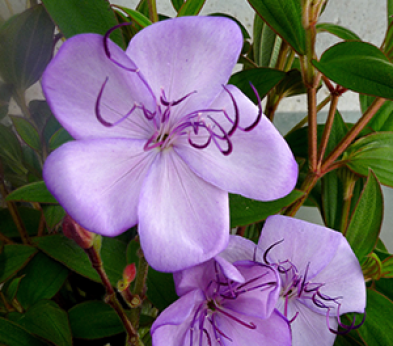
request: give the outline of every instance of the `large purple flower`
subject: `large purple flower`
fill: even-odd
[[[245,239],[238,237],[232,237],[228,247],[220,256],[230,261],[234,259],[244,258],[276,268],[280,274],[281,284],[280,295],[276,307],[290,322],[292,333],[292,346],[329,346],[333,345],[338,326],[344,327],[343,332],[357,328],[354,324],[346,325],[340,322],[340,315],[349,312],[365,313],[366,297],[364,278],[358,261],[347,241],[340,233],[324,227],[285,216],[271,216],[266,221],[257,247]]]
[[[114,236],[139,223],[140,240],[147,259],[154,268],[163,271],[175,271],[206,261],[226,247],[229,238],[228,191],[258,200],[273,200],[288,194],[294,187],[297,177],[297,165],[285,141],[257,107],[234,86],[226,84],[239,55],[242,45],[242,33],[233,21],[223,18],[189,17],[168,20],[149,26],[134,37],[125,52],[107,38],[94,34],[85,34],[72,37],[65,42],[46,70],[42,82],[45,95],[57,119],[76,140],[64,145],[49,156],[44,167],[44,179],[49,189],[72,217],[86,229],[107,236]]]
[[[221,257],[217,257],[210,261],[174,274],[177,292],[181,296],[178,300],[161,313],[153,325],[151,331],[154,346],[257,346],[261,345],[278,346],[291,346],[291,335],[288,321],[274,308],[279,296],[280,285],[278,272],[274,267],[251,261],[240,261],[232,264]]]

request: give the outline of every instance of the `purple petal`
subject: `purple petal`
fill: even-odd
[[[263,252],[276,243],[282,240],[282,242],[273,247],[269,252],[267,258],[271,261],[275,263],[288,260],[295,265],[302,275],[309,264],[309,268],[306,279],[310,280],[330,263],[337,251],[342,238],[340,233],[322,226],[289,217],[279,215],[275,215],[268,218],[263,228],[258,244]]]
[[[227,193],[207,183],[194,174],[177,154],[172,149],[160,151],[142,187],[139,208],[139,231],[142,248],[150,265],[157,270],[174,272],[207,261],[219,253],[228,244],[229,232],[228,197]]]
[[[288,305],[291,305],[290,310],[293,315],[297,311],[299,313],[295,320],[291,323],[292,335],[292,346],[329,346],[333,345],[336,335],[329,331],[326,321],[326,316],[314,312],[302,304],[296,301],[294,301]],[[330,328],[337,330],[337,321],[334,317],[329,319]],[[287,318],[291,318],[291,312]]]
[[[240,283],[244,283],[245,279],[239,270],[230,262],[223,258],[218,255],[218,256],[215,257],[216,262],[220,265],[221,270],[225,277],[232,281],[234,281]]]
[[[202,303],[204,299],[202,291],[198,290],[195,290],[180,298],[161,313],[153,324],[151,331],[154,346],[166,345],[164,346],[181,346],[185,345],[186,335],[190,328],[192,320],[198,306]]]
[[[331,262],[320,272],[313,278],[312,282],[324,283],[324,285],[321,289],[321,293],[333,298],[341,296],[342,298],[337,301],[341,303],[340,314],[352,312],[364,313],[366,302],[366,289],[363,274],[358,260],[352,250],[346,239],[339,233],[341,240],[336,253]],[[333,309],[330,314],[335,317],[337,312]],[[306,305],[315,308],[315,306],[308,301]]]
[[[129,118],[118,125],[110,128],[104,126],[97,120],[95,109],[97,98],[104,81],[108,78],[100,103],[100,111],[104,120],[108,122],[115,122],[128,113],[136,102],[151,110],[155,107],[154,101],[147,89],[135,73],[126,71],[115,64],[105,55],[102,36],[94,34],[83,34],[72,37],[65,42],[47,68],[43,76],[42,85],[47,100],[54,114],[59,121],[75,139],[108,138],[133,138],[138,139],[149,138],[153,131],[151,124],[147,121],[140,110],[136,110]],[[109,41],[109,49],[112,57],[127,66],[134,67],[136,66],[117,45]]]
[[[212,143],[204,150],[196,149],[179,141],[175,149],[197,175],[216,186],[232,193],[240,194],[246,197],[266,201],[280,198],[291,192],[297,181],[298,167],[293,155],[286,142],[269,120],[263,115],[257,127],[248,132],[237,129],[234,134],[230,137],[233,145],[233,150],[227,157]],[[228,85],[228,89],[235,97],[239,110],[240,126],[247,127],[255,121],[258,111],[257,107],[243,94],[236,87]],[[233,120],[233,105],[228,93],[224,89],[210,107],[216,109],[225,109]],[[226,128],[232,124],[222,115],[214,117],[221,125],[226,124]]]
[[[232,263],[239,261],[243,261],[247,260],[251,261],[254,260],[254,256],[256,256],[255,260],[261,262],[260,256],[258,256],[261,252],[258,248],[255,243],[250,240],[243,237],[230,235],[228,246],[216,257],[221,257]]]
[[[276,346],[291,346],[291,332],[288,323],[284,317],[275,310],[268,319],[262,319],[254,317],[245,316],[236,312],[232,312],[235,317],[245,322],[252,323],[257,327],[254,329],[249,329],[229,318],[224,316],[224,317],[220,315],[218,322],[220,329],[232,339],[231,343],[225,343],[225,345],[248,346],[259,346],[263,345]],[[222,340],[226,340],[223,337]]]
[[[89,231],[108,236],[115,236],[133,226],[138,222],[137,209],[141,184],[154,158],[154,152],[143,152],[144,141],[119,139],[103,139],[101,140],[82,140],[66,143],[51,154],[46,160],[43,173],[45,181],[50,191],[70,215],[76,221]]]
[[[198,91],[184,102],[189,112],[206,107],[222,89],[222,85],[227,83],[241,51],[243,39],[239,27],[231,20],[225,18],[211,17],[181,17],[183,18],[170,19],[157,23],[144,29],[132,39],[127,50],[129,56],[141,70],[155,94],[160,95],[163,88],[169,101],[174,101],[179,99],[191,92]],[[181,115],[181,110],[176,114]]]
[[[226,300],[223,306],[227,308],[249,316],[255,316],[264,319],[268,318],[274,310],[280,293],[280,280],[277,271],[269,266],[259,265],[252,262],[235,264],[240,273],[242,274],[245,279],[244,288],[246,292],[242,294],[239,294],[235,300]]]

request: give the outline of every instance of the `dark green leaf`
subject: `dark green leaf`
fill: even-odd
[[[60,128],[60,129],[56,131],[50,139],[49,144],[49,149],[52,151],[56,149],[65,143],[73,140],[73,138],[64,128]]]
[[[22,150],[23,154],[23,162],[25,166],[28,170],[28,176],[27,174],[28,179],[27,182],[29,183],[42,181],[42,163],[41,158],[37,152],[30,147],[28,146],[23,146]]]
[[[377,111],[367,125],[367,129],[374,131],[393,131],[393,101],[386,100],[383,104]],[[359,96],[362,110],[363,114],[375,99],[375,97],[367,95],[361,94]]]
[[[0,125],[0,158],[4,166],[7,166],[18,175],[22,175],[27,173],[27,171],[22,164],[22,153],[21,146],[16,136],[11,129],[1,124]]]
[[[254,38],[253,46],[254,60],[258,66],[271,68],[275,67],[282,41],[281,37],[276,34],[266,23],[262,18],[255,14],[253,30]]]
[[[313,65],[327,77],[338,84],[343,86],[348,89],[361,93],[368,94],[385,98],[393,99],[393,65],[385,55],[376,47],[366,42],[347,41],[349,42],[342,42],[328,49],[322,56],[320,61],[313,60]]]
[[[382,270],[384,279],[385,278],[393,278],[393,256],[391,256],[387,258],[383,261],[383,268]]]
[[[177,15],[178,17],[185,16],[193,16],[198,14],[201,10],[206,0],[186,0],[179,10]]]
[[[18,89],[23,91],[36,82],[41,76],[51,58],[53,49],[53,44],[54,26],[42,5],[37,5],[17,15],[12,17],[0,28],[0,74],[6,82],[12,84]]]
[[[171,2],[173,6],[177,13],[179,11],[181,7],[184,3],[185,0],[171,0]]]
[[[41,135],[46,124],[48,120],[52,115],[52,113],[46,101],[40,100],[32,100],[29,104],[29,108],[31,115],[34,120],[34,122],[37,126],[40,134]]]
[[[343,202],[343,193],[342,184],[337,174],[337,171],[331,171],[322,178],[322,201],[324,221],[326,226],[340,231],[340,226]],[[325,156],[330,153],[346,134],[348,130],[338,110],[335,115],[335,116],[326,150]]]
[[[393,302],[381,294],[373,290],[369,289],[367,291],[367,300],[366,317],[364,325],[358,330],[360,336],[367,346],[383,346],[390,345],[393,338],[393,329],[390,322],[393,314]]]
[[[40,138],[38,133],[35,127],[26,119],[22,117],[16,116],[11,116],[11,119],[15,128],[19,135],[22,140],[33,149],[39,152],[41,151],[41,147]]]
[[[33,235],[37,234],[37,232],[41,215],[40,211],[29,208],[23,207],[19,207],[18,211],[29,235]],[[19,237],[19,233],[12,217],[7,207],[0,210],[0,232],[6,236],[10,238]]]
[[[110,29],[118,24],[118,23],[108,1],[104,0],[85,1],[77,0],[42,0],[43,4],[51,17],[65,37],[68,38],[81,33],[95,33],[103,35]],[[120,31],[118,30],[111,35],[111,39],[119,45],[120,47],[125,48],[125,44]]]
[[[59,122],[58,122],[54,116],[50,116],[47,121],[44,128],[43,132],[43,136],[45,140],[46,143],[50,143],[50,141],[52,137],[58,130],[62,129],[62,127]]]
[[[121,6],[117,6],[117,8],[119,8],[125,13],[134,21],[138,24],[143,28],[144,28],[152,24],[152,23],[149,18],[146,17],[141,13],[135,10],[129,9],[125,7]]]
[[[39,252],[29,263],[23,270],[22,273],[26,275],[21,281],[17,295],[18,301],[26,308],[34,304],[42,299],[50,299],[58,292],[68,276],[68,270],[62,265],[52,259],[41,252]]]
[[[0,81],[0,120],[4,118],[8,113],[9,103],[11,97],[13,93],[13,86],[10,84],[6,84]]]
[[[362,193],[354,211],[351,216],[346,233],[346,237],[354,252],[361,263],[362,263],[367,255],[371,253],[376,246],[380,231],[383,217],[383,198],[381,189],[378,181],[372,171],[370,171]]]
[[[251,5],[255,10],[275,32],[283,38],[295,51],[301,55],[306,54],[306,38],[305,31],[302,24],[302,10],[300,0],[248,0]]]
[[[293,203],[298,199],[303,196],[304,193],[300,191],[294,190],[287,196],[277,200],[269,202],[263,202],[257,201],[243,197],[244,196],[230,194],[230,208],[231,228],[251,224],[266,219],[268,216],[276,214],[285,207]]]
[[[368,175],[368,169],[371,168],[374,172],[381,183],[389,186],[393,186],[393,132],[379,132],[381,133],[372,134],[360,139],[348,147],[347,151],[344,153],[343,160],[345,160],[348,167],[356,173],[364,176]]]
[[[47,206],[43,206],[43,210],[47,226],[51,229],[58,225],[62,220],[66,214],[64,210],[61,206],[57,205],[49,205]]]
[[[15,299],[17,292],[18,291],[20,282],[23,277],[24,276],[20,276],[11,280],[6,283],[5,298],[6,296],[7,301],[11,302],[12,301]]]
[[[8,346],[48,346],[48,344],[36,338],[31,334],[23,328],[19,326],[15,323],[0,317],[0,344]]]
[[[57,235],[35,238],[34,241],[37,246],[49,256],[62,263],[70,269],[97,282],[100,282],[100,278],[96,272],[92,267],[88,258],[84,251],[73,241],[58,233]],[[123,270],[126,265],[126,245],[125,243],[114,238],[103,237],[102,244],[101,254],[105,270],[113,286],[116,286],[119,279],[121,279]]]
[[[26,185],[15,190],[8,195],[6,199],[8,201],[22,201],[29,202],[52,203],[57,203],[57,201],[48,190],[44,182],[43,181],[37,182]]]
[[[72,345],[72,337],[70,327],[68,321],[67,313],[58,306],[55,302],[48,300],[41,300],[29,308],[24,317],[19,320],[18,324],[25,328],[30,332],[52,342],[55,346],[68,346]]]
[[[256,96],[250,85],[251,82],[256,89],[261,99],[275,86],[286,76],[285,72],[273,69],[267,68],[253,68],[236,73],[230,78],[229,83],[236,86],[244,93],[255,103],[257,102]]]
[[[14,244],[5,245],[4,246],[0,255],[0,283],[5,281],[26,265],[31,258],[37,251],[36,249],[30,246],[26,245]]]
[[[388,22],[390,25],[393,21],[393,0],[387,0],[387,16]]]
[[[101,301],[88,301],[75,306],[69,310],[69,319],[73,336],[77,338],[90,339],[97,339],[113,335],[118,334],[124,331],[124,328],[119,317],[113,309],[108,305]]]
[[[303,82],[303,79],[300,71],[296,69],[294,69],[288,72],[287,72],[285,77],[277,86],[276,91],[278,95],[282,95],[284,97],[288,97],[295,96],[301,94],[303,94],[307,92],[307,90]]]
[[[391,22],[389,26],[386,34],[384,43],[383,48],[383,50],[388,57],[392,62],[393,58],[393,23]]]
[[[318,23],[316,26],[317,32],[328,32],[344,40],[356,40],[361,41],[360,37],[350,30],[344,27],[335,24],[329,23]]]

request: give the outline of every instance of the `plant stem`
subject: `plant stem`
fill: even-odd
[[[149,17],[149,18],[153,23],[158,21],[159,20],[157,11],[156,0],[148,0]]]
[[[6,244],[14,244],[16,243],[12,241],[12,240],[1,233],[0,234],[0,241],[1,241]]]
[[[138,339],[139,339],[138,335],[135,329],[129,320],[127,316],[121,306],[116,296],[116,293],[113,288],[110,282],[104,269],[100,254],[94,246],[90,248],[85,250],[92,264],[93,268],[97,271],[106,290],[105,302],[109,304],[116,312],[122,321],[127,333],[127,345],[138,345],[139,343]]]
[[[322,165],[321,170],[322,172],[326,171],[329,167],[347,148],[357,136],[364,128],[383,104],[386,100],[382,98],[376,98],[364,114],[341,141],[333,150],[328,156]]]
[[[318,166],[320,167],[322,163],[326,150],[334,120],[335,115],[339,98],[339,94],[333,94],[332,97],[328,115],[327,121],[324,128],[319,149],[319,153]]]
[[[316,88],[312,87],[307,89],[308,103],[309,114],[308,115],[308,152],[310,168],[314,173],[317,169],[317,118],[316,95]]]

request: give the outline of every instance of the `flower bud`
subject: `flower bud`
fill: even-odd
[[[62,226],[63,234],[68,238],[73,240],[83,249],[89,249],[94,245],[94,241],[97,235],[94,233],[88,231],[81,226],[75,221],[68,214],[64,217]]]
[[[123,275],[123,280],[119,280],[118,285],[118,287],[119,291],[123,291],[127,289],[131,283],[135,278],[136,274],[136,268],[135,263],[131,263],[124,268]]]

